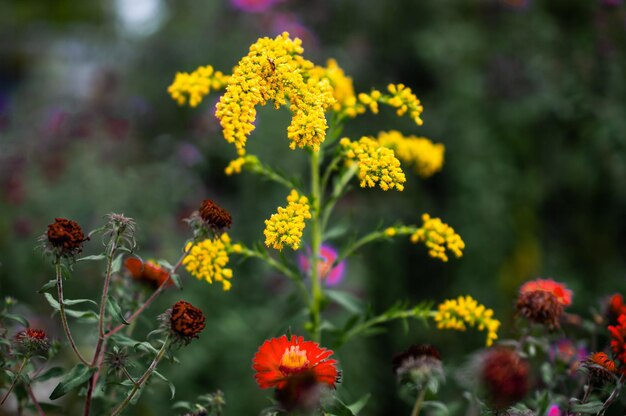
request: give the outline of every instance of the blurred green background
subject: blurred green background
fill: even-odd
[[[412,88],[425,107],[421,129],[384,109],[379,116],[365,115],[349,123],[345,131],[352,139],[390,129],[428,137],[447,146],[444,170],[426,181],[409,174],[404,193],[355,189],[340,206],[337,218],[349,218],[363,233],[382,223],[418,223],[423,211],[442,218],[460,233],[468,246],[462,259],[443,264],[428,257],[424,249],[403,241],[373,245],[348,260],[348,274],[341,285],[380,312],[396,301],[440,300],[466,293],[492,308],[504,323],[500,337],[511,335],[512,304],[521,281],[547,276],[567,283],[575,292],[573,312],[585,313],[609,292],[624,291],[626,222],[626,8],[620,0],[335,1],[297,0],[176,0],[55,1],[7,0],[0,3],[0,165],[0,295],[17,297],[24,313],[59,339],[62,335],[57,321],[49,318],[49,308],[35,290],[52,277],[53,269],[36,248],[36,239],[57,216],[75,219],[87,230],[100,226],[107,212],[123,213],[138,220],[139,255],[175,261],[189,232],[181,221],[205,198],[212,198],[232,212],[234,223],[229,235],[250,244],[262,238],[263,222],[284,201],[285,190],[248,174],[228,178],[222,171],[236,153],[223,139],[212,111],[218,95],[210,95],[198,109],[179,108],[165,92],[176,71],[189,71],[208,63],[227,73],[258,37],[273,36],[285,30],[304,39],[305,56],[320,65],[333,56],[352,78],[358,91],[384,87],[390,82],[403,82]],[[256,388],[250,359],[263,340],[291,328],[298,333],[304,319],[287,280],[251,261],[234,265],[235,275],[230,293],[187,276],[183,293],[167,292],[145,315],[151,320],[181,297],[201,307],[209,317],[204,334],[180,353],[180,365],[164,365],[162,370],[177,386],[179,400],[193,400],[196,395],[220,389],[226,393],[226,415],[257,414],[272,393]],[[443,351],[444,363],[461,363],[466,354],[483,346],[484,334],[443,332],[414,323],[406,333],[398,322],[384,334],[351,342],[336,353],[345,374],[338,395],[350,403],[369,391],[374,394],[364,414],[408,414],[410,407],[397,398],[390,356],[415,342],[432,342]],[[251,152],[296,173],[306,173],[304,152],[289,150],[285,136],[288,112],[262,109],[250,145]],[[100,291],[102,271],[80,264],[68,285],[68,298],[94,296]],[[155,383],[131,414],[171,415],[166,385]],[[78,413],[81,403],[71,394],[64,405]],[[86,254],[100,251],[99,241],[89,243]],[[326,317],[341,319],[332,307]],[[81,342],[90,346],[94,340],[87,334]]]

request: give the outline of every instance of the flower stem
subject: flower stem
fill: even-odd
[[[600,416],[604,416],[604,415],[606,411],[618,397],[621,391],[623,384],[626,379],[626,375],[622,375],[617,382],[615,387],[608,398],[604,403],[603,407],[602,408],[598,414]]]
[[[23,359],[17,372],[15,375],[13,380],[8,390],[0,403],[0,405],[3,405],[6,400],[9,396],[11,392],[16,384],[27,362],[30,357],[29,355],[25,355]]]
[[[170,340],[169,335],[165,340],[162,346],[148,368],[140,378],[141,379],[137,380],[133,387],[127,396],[121,404],[116,408],[115,408],[111,414],[111,416],[116,416],[120,414],[126,408],[133,398],[137,392],[148,380],[156,369],[157,366],[164,356],[170,344]]]
[[[166,287],[169,282],[169,279],[167,279],[159,286],[145,302],[142,306],[138,308],[135,312],[126,319],[127,323],[132,323],[159,295]],[[183,261],[191,249],[189,246],[189,250],[185,250],[181,256],[178,261],[173,267],[171,273],[175,273],[182,264]],[[121,324],[116,327],[108,331],[105,335],[105,337],[109,337],[123,329],[127,325]]]
[[[33,404],[36,409],[39,416],[45,416],[45,413],[41,407],[34,394],[30,385],[26,385],[26,389],[29,396]]]
[[[423,404],[426,391],[427,390],[423,388],[418,395],[415,403],[411,413],[411,416],[418,416],[420,411]]]
[[[59,305],[59,313],[62,323],[63,328],[67,339],[72,349],[79,360],[86,366],[90,366],[90,364],[82,355],[79,351],[75,343],[70,330],[67,319],[63,297],[62,274],[60,260],[58,260],[55,264],[56,275],[57,281],[58,301]]]
[[[310,307],[311,321],[311,332],[313,341],[317,342],[321,341],[320,321],[321,305],[323,298],[323,293],[319,275],[318,266],[321,242],[320,211],[322,204],[322,195],[320,189],[320,152],[312,152],[311,159],[311,193],[313,208],[312,206],[311,233],[311,290],[312,294]]]

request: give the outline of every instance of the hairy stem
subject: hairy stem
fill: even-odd
[[[45,416],[45,412],[44,412],[34,394],[30,385],[26,385],[26,389],[29,396],[39,416]]]
[[[127,396],[121,404],[116,408],[115,408],[111,414],[111,416],[115,416],[120,414],[128,405],[139,390],[149,379],[155,370],[158,364],[164,356],[169,346],[170,342],[169,336],[165,340],[162,346],[148,368],[140,378],[135,384]]]
[[[142,305],[132,314],[125,320],[129,323],[132,323],[159,295],[167,286],[169,283],[169,279],[163,282]],[[189,249],[184,251],[178,261],[173,267],[171,273],[175,273],[182,264],[183,261],[191,249],[189,246]],[[106,333],[104,337],[108,337],[118,332],[127,326],[124,324],[120,324]]]
[[[30,358],[29,355],[25,355],[23,359],[13,380],[8,390],[0,403],[0,405],[3,405],[6,400],[9,396],[11,392],[16,384],[29,358]]]
[[[82,355],[79,351],[75,343],[70,330],[65,311],[65,306],[63,296],[62,276],[60,260],[56,261],[55,265],[57,284],[58,297],[59,309],[59,313],[64,331],[67,339],[72,349],[79,360],[86,366],[90,366],[90,364]]]

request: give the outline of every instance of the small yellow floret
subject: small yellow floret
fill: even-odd
[[[421,126],[423,122],[420,116],[423,111],[423,107],[419,99],[412,93],[411,89],[402,84],[388,84],[388,90],[391,94],[391,97],[383,99],[382,102],[395,108],[398,116],[402,116],[408,112],[410,117],[412,118],[417,125]]]
[[[385,230],[385,235],[389,237],[392,237],[396,235],[397,231],[395,228],[391,227],[390,227]]]
[[[180,105],[184,105],[188,99],[190,107],[195,107],[199,105],[205,96],[209,94],[211,90],[219,90],[225,87],[229,77],[218,71],[214,71],[212,66],[209,65],[200,67],[191,73],[178,72],[172,84],[168,87],[168,91],[173,99]]]
[[[393,149],[397,158],[403,162],[414,167],[415,171],[422,177],[426,178],[441,170],[443,165],[445,148],[443,144],[436,144],[426,138],[413,136],[405,136],[397,131],[393,130],[388,132],[380,132],[378,136],[378,142],[383,146]]]
[[[437,329],[451,329],[461,331],[465,331],[467,325],[474,327],[481,331],[487,331],[487,336],[486,345],[491,346],[498,337],[497,332],[500,325],[499,321],[493,318],[493,310],[487,308],[483,305],[478,304],[471,296],[460,296],[456,299],[447,300],[440,304],[434,319],[437,324]]]
[[[358,176],[361,187],[374,187],[377,185],[382,189],[386,191],[394,188],[401,192],[404,188],[404,183],[407,179],[400,166],[400,162],[395,156],[393,150],[382,146],[374,139],[367,137],[363,137],[357,142],[353,142],[346,138],[341,139],[340,144],[344,152],[344,155],[348,162],[356,161],[358,164]]]
[[[188,255],[184,259],[182,263],[188,272],[198,279],[203,279],[210,283],[214,281],[221,282],[225,291],[231,289],[231,283],[228,279],[232,279],[233,275],[232,270],[226,267],[229,260],[228,253],[232,251],[236,252],[235,246],[231,246],[229,235],[225,233],[218,238],[214,239],[207,239],[198,243],[189,242],[184,250],[190,250]]]
[[[296,190],[292,190],[287,199],[288,203],[287,207],[278,207],[277,213],[273,214],[270,219],[265,221],[266,227],[264,231],[265,237],[265,244],[277,250],[282,250],[285,244],[295,250],[299,248],[306,220],[311,218],[310,208],[308,198],[304,196],[300,196]]]
[[[444,223],[438,218],[432,218],[427,214],[422,214],[423,226],[410,236],[411,242],[415,243],[424,242],[429,251],[429,255],[434,258],[438,258],[445,262],[449,261],[446,253],[446,249],[454,254],[458,258],[462,256],[462,252],[465,247],[465,244],[461,237],[448,224]]]

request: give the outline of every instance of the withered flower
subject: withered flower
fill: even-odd
[[[28,328],[17,333],[14,338],[16,349],[20,352],[27,355],[44,355],[50,347],[50,343],[44,330]]]
[[[493,348],[487,352],[483,359],[482,368],[482,380],[489,396],[489,401],[493,408],[500,409],[505,409],[524,398],[529,388],[529,366],[527,362],[518,355],[515,351],[503,348]]]
[[[197,338],[199,333],[205,328],[205,318],[202,311],[188,302],[180,300],[171,308],[170,327],[172,332],[185,344],[189,343],[193,338]]]
[[[200,216],[207,226],[217,231],[221,231],[227,228],[230,228],[232,221],[231,215],[224,209],[219,206],[213,201],[209,199],[207,199],[202,202],[199,211]]]
[[[410,383],[419,389],[428,387],[432,390],[437,390],[439,381],[444,380],[445,376],[442,365],[440,352],[434,346],[426,344],[414,344],[405,351],[394,356],[392,360],[392,366],[394,372],[401,383]]]
[[[616,363],[612,360],[603,352],[597,352],[590,355],[583,361],[582,366],[588,370],[591,385],[602,386],[611,382],[615,382],[618,371]]]
[[[540,324],[545,325],[550,329],[560,328],[560,320],[563,313],[563,306],[552,293],[545,291],[520,292],[517,302],[516,307],[519,314],[530,321]]]
[[[51,246],[54,253],[60,257],[73,257],[82,251],[82,243],[90,239],[85,237],[81,228],[75,221],[62,218],[55,218],[55,222],[48,225],[47,236],[47,240]]]

